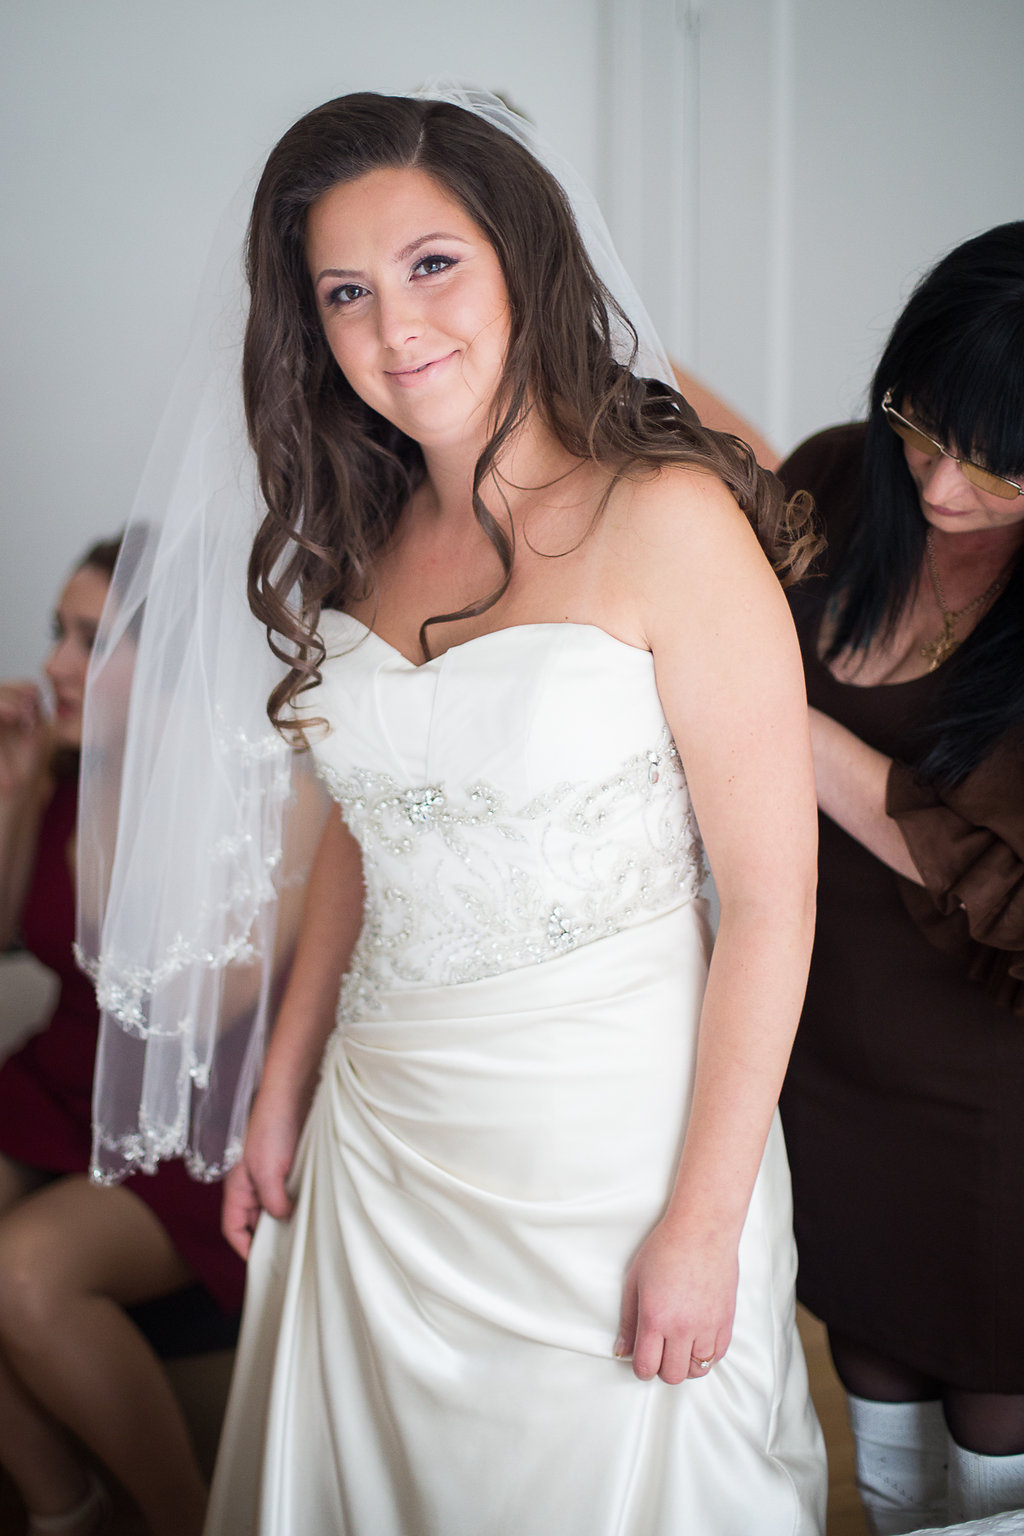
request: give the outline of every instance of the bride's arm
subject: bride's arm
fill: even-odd
[[[330,811],[310,873],[294,959],[267,1053],[261,1083],[250,1118],[243,1155],[226,1179],[222,1225],[227,1240],[246,1258],[260,1209],[282,1219],[289,1215],[293,1205],[285,1187],[299,1137],[316,1084],[325,1043],[334,1026],[338,992],[362,923],[363,889],[360,849],[335,808]]]
[[[665,1215],[641,1249],[627,1283],[620,1353],[632,1353],[636,1375],[675,1382],[703,1372],[692,1362],[722,1355],[729,1342],[735,1303],[738,1243],[799,1016],[810,954],[816,875],[816,806],[802,668],[787,604],[745,518],[722,485],[708,475],[675,469],[634,489],[623,527],[633,594],[655,662],[659,693],[677,744],[721,901],[720,922],[701,1015],[694,1097],[677,1178]]]

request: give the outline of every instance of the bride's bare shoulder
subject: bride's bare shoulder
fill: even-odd
[[[624,555],[645,565],[648,561],[680,563],[689,571],[695,562],[764,561],[750,521],[725,483],[707,469],[684,464],[668,464],[652,469],[641,468],[622,477],[609,504],[609,531]]]

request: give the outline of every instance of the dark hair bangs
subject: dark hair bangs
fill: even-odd
[[[895,401],[911,408],[923,426],[940,441],[1012,479],[1024,470],[1024,220],[999,226],[969,240],[948,254],[919,282],[895,326],[881,358],[872,391],[872,415],[878,411],[885,389],[891,389]]]
[[[941,443],[1009,478],[1019,477],[1024,469],[1024,297],[1020,303],[1009,302],[1002,306],[1007,313],[949,313],[945,327],[935,326],[917,338],[918,344],[890,387],[895,398],[912,409],[915,418]]]

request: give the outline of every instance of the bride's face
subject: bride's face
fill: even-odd
[[[508,293],[497,255],[483,232],[462,206],[421,169],[380,169],[329,190],[309,209],[305,247],[319,314],[330,349],[352,388],[366,403],[426,449],[485,442],[490,411],[500,380],[510,337]]]

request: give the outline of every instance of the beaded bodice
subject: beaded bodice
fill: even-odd
[[[703,857],[682,770],[655,688],[652,657],[589,625],[530,625],[501,630],[457,646],[418,668],[353,618],[331,611],[320,620],[327,651],[321,686],[305,695],[303,713],[327,719],[330,729],[314,746],[319,771],[362,849],[367,898],[363,931],[342,994],[342,1015],[371,1009],[384,990],[471,982],[555,957],[692,899],[703,879]]]

